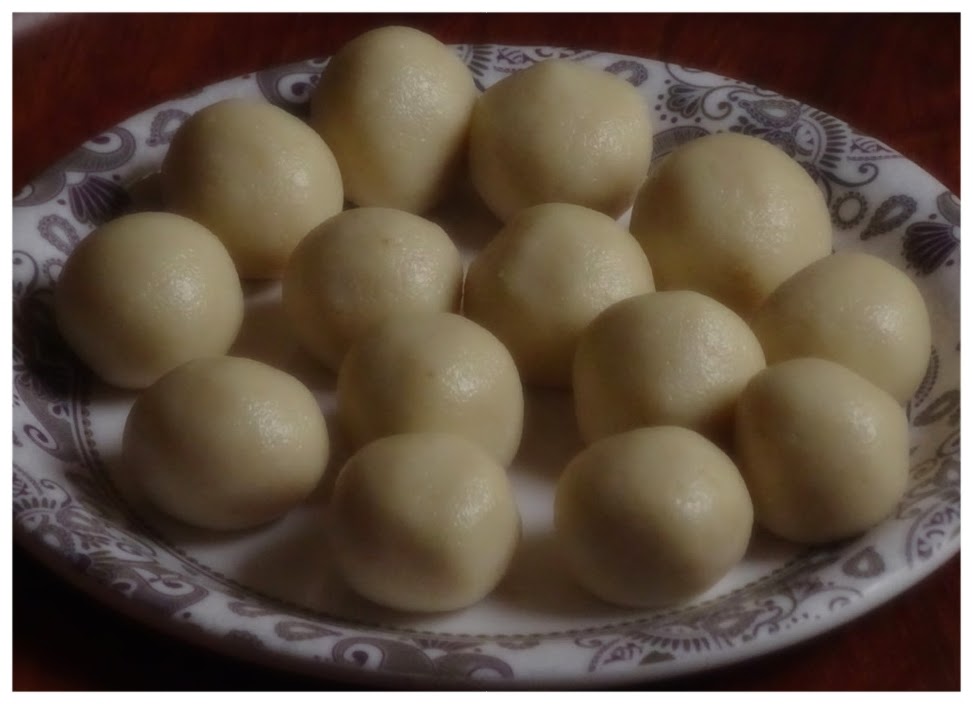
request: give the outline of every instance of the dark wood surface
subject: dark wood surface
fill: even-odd
[[[960,195],[959,15],[534,15],[472,14],[426,15],[201,15],[95,15],[15,16],[13,63],[13,183],[15,192],[46,167],[90,137],[143,109],[222,79],[281,63],[333,53],[342,43],[372,26],[403,23],[428,31],[446,42],[516,43],[585,47],[669,61],[745,80],[815,106],[892,145]],[[198,689],[272,690],[345,688],[338,683],[309,679],[234,661],[163,636],[90,600],[16,548],[13,552],[13,687],[19,690],[175,690]],[[789,690],[957,690],[960,685],[960,560],[958,555],[919,585],[846,626],[786,650],[724,669],[651,686],[676,689]]]

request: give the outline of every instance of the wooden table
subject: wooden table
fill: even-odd
[[[896,147],[959,196],[959,15],[510,15],[488,14],[412,15],[291,15],[107,15],[15,16],[13,67],[13,183],[15,192],[48,165],[91,136],[152,105],[222,79],[280,63],[331,54],[348,39],[375,25],[406,24],[428,31],[447,43],[496,43],[576,46],[655,58],[738,78],[815,106]],[[344,687],[238,663],[161,636],[87,599],[15,548],[13,556],[13,687],[21,690],[324,689]],[[680,689],[802,689],[957,690],[960,683],[960,560],[957,556],[912,590],[840,629],[765,658],[657,686]]]

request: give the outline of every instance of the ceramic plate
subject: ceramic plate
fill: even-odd
[[[569,581],[553,552],[551,537],[552,492],[558,471],[580,447],[567,394],[529,391],[524,446],[510,471],[523,517],[524,538],[507,577],[487,600],[467,610],[439,616],[406,616],[370,606],[349,593],[332,572],[319,526],[326,505],[328,482],[304,505],[268,528],[225,536],[193,530],[157,515],[128,490],[117,459],[123,422],[135,396],[104,386],[83,369],[62,346],[52,322],[51,289],[69,252],[93,227],[135,204],[150,205],[152,181],[130,188],[158,168],[175,130],[195,110],[229,96],[259,96],[300,115],[325,61],[313,60],[231,79],[141,113],[88,142],[29,185],[14,201],[13,511],[18,541],[79,586],[152,625],[225,652],[325,677],[422,686],[591,686],[656,679],[710,668],[783,647],[839,625],[916,583],[959,550],[959,202],[945,188],[893,149],[816,109],[732,79],[633,57],[552,48],[468,45],[455,47],[482,88],[537,61],[558,57],[580,61],[624,77],[644,96],[654,114],[656,158],[701,135],[725,130],[754,135],[778,146],[802,164],[820,186],[832,214],[836,248],[865,250],[889,260],[916,280],[932,313],[934,346],[926,376],[907,409],[911,421],[912,469],[908,491],[890,519],[858,539],[820,549],[800,549],[757,533],[743,563],[710,591],[676,610],[627,611],[596,602]],[[298,349],[280,316],[277,285],[248,287],[248,316],[233,353],[260,358],[298,375],[314,390],[331,421],[335,377],[317,367]],[[467,192],[435,214],[469,256],[499,227]],[[330,477],[348,453],[338,445],[329,469]]]

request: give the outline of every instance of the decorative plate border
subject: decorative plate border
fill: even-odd
[[[959,201],[933,179],[889,147],[818,110],[733,79],[634,57],[547,47],[462,45],[455,47],[482,90],[506,74],[552,57],[579,60],[623,77],[643,93],[656,114],[655,158],[691,139],[714,131],[735,131],[764,138],[797,159],[820,186],[831,211],[838,249],[864,249],[895,262],[917,281],[933,312],[935,345],[925,379],[907,408],[916,440],[909,491],[892,518],[858,540],[806,552],[763,579],[705,603],[580,630],[500,635],[452,634],[352,623],[259,594],[195,562],[140,520],[112,485],[95,448],[88,401],[92,380],[59,340],[52,319],[51,289],[69,252],[91,228],[130,207],[135,182],[155,171],[176,129],[194,110],[231,95],[260,96],[303,117],[309,95],[326,60],[313,59],[229,80],[138,114],[88,142],[39,177],[14,199],[13,509],[16,539],[67,578],[110,604],[176,634],[235,655],[324,676],[381,683],[410,681],[421,686],[583,686],[672,676],[751,657],[830,629],[875,606],[924,577],[959,550]]]

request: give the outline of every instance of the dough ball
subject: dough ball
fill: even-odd
[[[841,252],[814,262],[778,287],[751,320],[751,325],[761,343],[770,364],[798,357],[818,357],[838,362],[880,386],[901,402],[907,401],[917,389],[927,368],[931,347],[930,320],[922,295],[906,274],[883,260],[865,253]]]
[[[312,129],[296,117],[269,103],[231,98],[202,109],[187,120],[178,130],[162,164],[161,179],[166,207],[206,225],[224,242],[243,278],[279,278],[294,247],[314,227],[343,208],[342,177],[330,149]]]
[[[808,264],[831,253],[832,239],[830,215],[820,190],[800,165],[777,147],[757,138],[733,133],[724,133],[697,138],[668,155],[646,180],[635,201],[630,229],[648,254],[659,290],[678,289],[696,290],[714,298],[746,317],[780,284]]]
[[[204,227],[181,216],[166,213],[148,212],[124,216],[100,226],[80,242],[68,259],[53,292],[58,329],[79,358],[103,380],[118,387],[136,389],[147,387],[176,366],[198,357],[224,354],[234,342],[243,320],[244,298],[237,272],[223,244]]]
[[[301,243],[290,260],[283,279],[283,306],[297,335],[307,350],[334,371],[338,371],[342,358],[353,341],[371,326],[388,316],[416,312],[454,311],[459,307],[463,280],[463,268],[459,253],[447,234],[436,224],[406,212],[392,209],[368,207],[344,211],[315,228]]]
[[[325,469],[329,452],[329,439],[323,415],[310,391],[300,381],[284,372],[254,360],[231,357],[216,357],[190,361],[163,377],[139,396],[126,422],[123,439],[122,460],[150,502],[169,515],[196,526],[220,530],[237,530],[256,526],[279,517],[303,500],[316,486]]]
[[[624,228],[602,213],[572,204],[543,204],[520,211],[471,263],[463,296],[465,314],[495,334],[508,347],[525,381],[542,385],[568,387],[571,383],[571,367],[578,338],[585,327],[602,311],[617,301],[654,290],[650,265],[638,244]]]
[[[719,441],[731,430],[735,400],[752,376],[765,367],[764,355],[754,334],[740,317],[717,301],[690,290],[643,294],[615,304],[599,316],[582,334],[575,359],[573,373],[576,416],[583,439],[589,443],[599,438],[641,426],[674,425],[690,428]]]
[[[392,26],[369,31],[346,44],[325,67],[311,100],[311,124],[333,149],[342,171],[347,197],[358,205],[394,207],[419,214],[436,204],[458,178],[464,162],[470,120],[477,92],[471,73],[453,51],[428,34],[410,28]]]
[[[425,612],[447,611],[468,606],[484,598],[502,578],[512,557],[520,536],[520,518],[505,470],[474,443],[459,436],[440,433],[417,433],[391,436],[374,441],[352,455],[339,474],[329,508],[329,536],[335,564],[345,581],[360,595],[385,606],[406,611]]]
[[[772,533],[799,543],[824,543],[851,537],[867,530],[888,516],[904,494],[909,473],[909,435],[906,414],[893,397],[861,376],[834,362],[811,358],[799,358],[773,365],[755,377],[739,398],[736,426],[738,460],[754,503],[757,521]]]
[[[750,540],[754,510],[744,482],[730,458],[702,436],[684,428],[665,426],[631,430],[596,442],[571,460],[558,482],[555,503],[555,522],[557,541],[572,573],[580,584],[604,600],[625,606],[657,608],[690,598],[715,584],[743,558]]]
[[[339,372],[337,394],[338,416],[354,447],[359,447],[382,436],[423,431],[454,433],[477,443],[502,466],[509,465],[519,446],[522,431],[524,406],[523,391],[514,361],[502,343],[488,331],[468,319],[449,313],[420,313],[388,318],[360,337],[347,354]]]
[[[517,210],[540,203],[563,202],[585,206],[617,218],[631,206],[633,199],[648,170],[652,151],[652,127],[646,102],[635,88],[618,76],[579,63],[563,60],[545,61],[508,76],[489,88],[478,100],[473,116],[470,141],[470,169],[474,186],[489,208],[502,220],[507,221]]]

